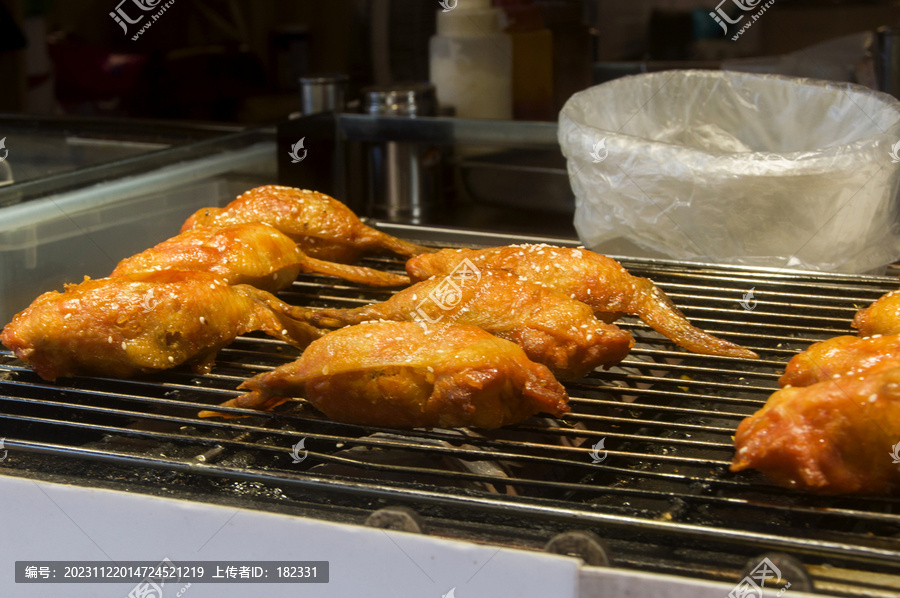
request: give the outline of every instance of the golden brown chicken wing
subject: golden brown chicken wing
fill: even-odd
[[[130,277],[98,279],[67,285],[63,293],[52,291],[40,296],[3,329],[0,340],[46,380],[81,374],[126,377],[140,373],[167,369],[188,362],[199,372],[208,372],[218,351],[239,335],[258,329],[301,348],[322,335],[320,331],[306,323],[296,321],[285,315],[288,307],[270,294],[246,285],[230,286],[210,274],[195,272],[162,271]]]
[[[492,428],[519,422],[541,411],[559,416],[568,411],[566,391],[545,367],[531,362],[516,344],[493,336],[475,326],[451,325],[439,330],[426,324],[407,322],[370,322],[335,331],[312,343],[298,360],[247,380],[239,388],[251,391],[223,405],[267,410],[293,397],[304,397],[331,419],[346,423],[404,428],[469,426]],[[214,412],[202,412],[203,416],[218,415]]]
[[[854,318],[852,326],[858,329],[860,336],[865,337],[877,334],[886,335],[900,333],[900,290],[890,292],[884,295],[868,307],[858,311]]]
[[[446,249],[433,253],[416,256],[407,262],[407,272],[413,280],[423,280],[433,276],[445,276],[453,271],[467,258],[475,267],[500,269],[512,272],[532,282],[545,285],[589,305],[599,314],[612,314],[625,313],[638,316],[651,327],[684,348],[696,353],[751,358],[758,357],[754,352],[713,336],[693,326],[664,293],[649,280],[632,276],[615,260],[587,250],[558,247],[541,244],[498,247],[480,250]]]
[[[892,335],[863,338],[847,335],[837,337],[811,345],[808,349],[794,356],[787,365],[785,372],[778,381],[781,386],[806,386],[829,379],[835,376],[861,373],[875,365],[887,360],[900,358],[900,335]]]
[[[740,424],[735,437],[736,454],[731,468],[734,472],[754,467],[782,486],[829,494],[865,494],[893,492],[900,489],[900,465],[892,463],[891,448],[900,440],[900,360],[888,360],[866,370],[865,375],[842,376],[804,387],[784,388],[774,393],[763,408]]]
[[[244,223],[222,227],[202,227],[186,231],[145,251],[120,262],[111,276],[167,270],[189,270],[213,273],[229,284],[248,284],[274,293],[290,286],[300,272],[328,275],[372,286],[396,286],[410,284],[407,277],[368,268],[319,260],[305,255],[293,240],[268,224],[258,223]]]
[[[476,325],[490,333],[514,342],[522,347],[529,359],[547,366],[558,379],[578,379],[597,367],[615,365],[627,355],[634,342],[629,332],[597,320],[589,306],[551,289],[530,283],[509,272],[498,270],[477,270],[468,272],[467,277],[431,278],[400,291],[384,302],[352,309],[324,309],[315,313],[309,321],[318,326],[338,327],[373,320],[422,321],[438,327],[451,323]]]
[[[222,226],[239,223],[258,222],[268,223],[295,240],[306,254],[319,259],[344,263],[352,263],[365,253],[386,251],[409,257],[430,250],[379,231],[363,224],[349,208],[337,200],[319,192],[280,186],[268,185],[247,191],[223,208],[204,208],[189,217],[182,228],[182,232],[200,226]]]

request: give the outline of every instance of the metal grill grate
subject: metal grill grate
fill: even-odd
[[[240,394],[234,389],[243,379],[296,358],[297,351],[278,341],[256,336],[243,337],[221,352],[212,374],[198,377],[183,369],[132,381],[82,377],[47,384],[5,351],[0,354],[0,432],[12,457],[2,466],[15,467],[15,454],[41,453],[135,467],[152,467],[345,495],[352,500],[378,499],[440,511],[443,518],[469,522],[490,516],[530,538],[529,526],[590,529],[609,540],[615,565],[734,582],[745,559],[773,550],[794,554],[809,567],[819,592],[846,595],[891,595],[900,590],[900,578],[890,574],[900,562],[900,499],[888,497],[819,497],[777,488],[756,472],[729,473],[733,434],[740,420],[764,405],[789,357],[813,341],[852,332],[849,323],[856,310],[897,286],[893,278],[803,274],[627,259],[621,260],[633,274],[651,278],[670,295],[697,326],[758,351],[760,360],[699,356],[681,350],[634,319],[619,322],[639,340],[631,355],[619,366],[568,385],[572,412],[563,419],[538,418],[496,431],[444,430],[400,431],[330,423],[303,400],[292,401],[273,412],[235,420],[197,419],[198,410]],[[349,307],[384,299],[390,291],[364,289],[327,278],[303,276],[281,295],[289,303],[311,306]],[[399,272],[401,261],[371,258],[365,264]],[[294,464],[291,448],[303,437],[308,457]],[[596,464],[591,447],[603,438],[606,457]],[[740,304],[752,288],[755,303]]]

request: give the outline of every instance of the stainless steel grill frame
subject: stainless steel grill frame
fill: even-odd
[[[619,366],[567,385],[573,412],[561,420],[540,418],[496,431],[423,430],[401,431],[339,424],[329,421],[300,399],[267,414],[232,409],[248,419],[197,419],[197,411],[240,394],[234,389],[245,378],[295,358],[297,351],[280,342],[254,335],[243,337],[221,352],[211,375],[197,376],[184,369],[134,380],[75,378],[47,384],[6,351],[0,352],[0,433],[10,454],[0,471],[11,475],[55,475],[46,463],[79,464],[82,484],[101,483],[149,468],[146,487],[178,477],[206,480],[196,500],[218,500],[215,488],[249,484],[264,490],[249,505],[260,505],[259,496],[275,496],[313,516],[357,521],[367,511],[389,504],[409,505],[423,514],[436,534],[537,548],[558,531],[587,528],[608,540],[615,566],[721,581],[737,581],[745,561],[774,550],[797,556],[812,574],[817,592],[839,595],[896,595],[900,585],[900,497],[821,497],[778,488],[756,472],[729,473],[733,433],[740,420],[764,405],[789,357],[817,340],[852,332],[849,323],[855,311],[898,285],[894,277],[803,273],[621,258],[631,273],[651,278],[670,295],[697,326],[758,351],[760,361],[688,354],[634,319],[620,321],[639,341],[631,355]],[[281,297],[297,305],[348,307],[384,299],[390,291],[367,289],[326,278],[302,275]],[[452,246],[490,245],[530,241],[516,237],[394,225],[388,231],[420,242]],[[399,272],[402,261],[381,258],[365,260],[366,265]],[[303,437],[309,457],[297,465],[290,456],[291,447]],[[605,438],[606,459],[594,464],[592,445]],[[752,288],[755,304],[744,301]]]

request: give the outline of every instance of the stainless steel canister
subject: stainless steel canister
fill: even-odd
[[[304,116],[324,112],[343,112],[346,104],[345,96],[348,77],[341,73],[300,77],[301,112]]]
[[[433,202],[435,191],[435,174],[440,158],[436,149],[424,147],[420,144],[394,141],[385,141],[372,144],[369,149],[369,177],[368,212],[371,216],[415,223],[422,222]],[[408,83],[383,86],[366,87],[363,91],[364,111],[371,115],[415,118],[425,116],[435,116],[437,111],[435,87],[428,83]]]

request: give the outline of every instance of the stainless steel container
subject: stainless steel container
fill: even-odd
[[[369,149],[369,187],[367,209],[369,215],[396,221],[421,222],[434,199],[436,168],[440,161],[438,150],[414,143],[387,141],[382,143],[372,144]],[[437,100],[434,86],[428,83],[410,83],[396,85],[367,87],[363,91],[364,111],[370,115],[408,117],[436,116]]]
[[[345,96],[348,78],[345,74],[335,73],[300,78],[301,110],[303,115],[317,114],[323,112],[342,112],[346,104]]]

